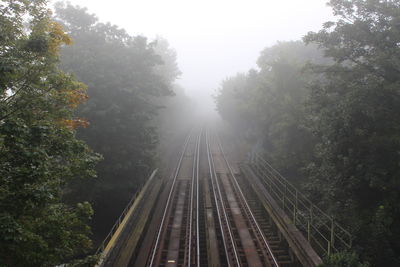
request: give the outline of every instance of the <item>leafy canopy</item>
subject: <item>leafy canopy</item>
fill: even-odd
[[[92,244],[87,235],[91,232],[86,223],[93,213],[89,203],[81,203],[74,207],[69,207],[62,203],[63,189],[70,180],[79,177],[95,177],[94,165],[98,159],[83,142],[75,139],[75,126],[87,123],[82,120],[74,118],[73,112],[77,105],[86,98],[85,86],[62,72],[57,67],[59,49],[62,45],[71,43],[71,39],[65,34],[60,25],[51,20],[50,11],[45,7],[46,1],[1,0],[0,5],[1,9],[0,20],[1,29],[0,34],[0,266],[53,266],[66,261],[88,250]]]

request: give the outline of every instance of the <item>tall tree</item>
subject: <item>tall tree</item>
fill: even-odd
[[[322,52],[314,45],[306,46],[302,41],[293,41],[289,42],[279,42],[274,46],[266,48],[262,51],[257,63],[260,68],[260,76],[258,102],[259,116],[264,120],[259,122],[261,126],[263,139],[263,145],[270,162],[286,176],[295,182],[300,182],[304,177],[302,174],[302,167],[312,159],[312,151],[315,141],[311,133],[305,125],[308,114],[306,106],[309,96],[308,86],[311,80],[318,78],[313,73],[304,70],[305,66],[311,62],[315,64],[328,61],[323,56]]]
[[[85,86],[57,69],[59,47],[64,44],[70,44],[71,40],[64,32],[61,26],[54,22],[44,0],[0,0],[0,185],[0,266],[53,266],[65,262],[91,248],[91,242],[88,236],[90,230],[86,224],[92,213],[89,203],[81,203],[74,207],[63,204],[62,199],[64,187],[74,178],[95,176],[94,165],[98,158],[84,143],[75,138],[75,128],[80,125],[86,125],[85,121],[73,117],[73,112],[78,104],[86,99]]]
[[[182,74],[178,67],[177,60],[177,54],[175,50],[170,47],[169,43],[164,37],[158,36],[154,42],[153,47],[154,53],[160,56],[162,62],[154,67],[154,71],[161,76],[167,85],[172,85],[178,77]]]
[[[89,101],[78,112],[79,116],[86,118],[91,122],[90,127],[79,131],[79,135],[97,152],[101,153],[104,158],[97,167],[99,181],[83,183],[77,183],[74,187],[74,193],[71,197],[76,198],[82,195],[89,197],[94,205],[95,213],[94,222],[95,230],[99,238],[103,237],[109,230],[132,195],[148,175],[152,168],[158,138],[155,127],[152,121],[158,110],[159,106],[152,101],[158,97],[172,94],[169,83],[172,79],[166,70],[163,76],[156,71],[156,67],[163,63],[161,57],[155,53],[153,48],[155,44],[149,43],[145,37],[139,36],[130,36],[126,31],[108,23],[100,23],[95,16],[88,13],[86,9],[67,4],[57,3],[56,8],[56,18],[67,30],[74,41],[74,46],[63,48],[61,55],[61,65],[62,69],[75,75],[80,80],[88,84]],[[172,70],[172,75],[176,75],[176,70]]]
[[[269,161],[287,177],[294,181],[300,181],[302,176],[302,167],[312,158],[312,150],[315,140],[305,125],[308,112],[305,104],[309,95],[308,84],[315,75],[309,72],[302,71],[308,62],[321,63],[327,61],[316,46],[307,46],[301,41],[295,42],[279,42],[274,46],[265,48],[258,59],[259,71],[253,70],[246,74],[240,74],[224,81],[217,97],[217,106],[221,116],[229,121],[242,132],[246,132],[247,137],[261,153],[265,154]]]
[[[339,21],[325,23],[323,29],[317,33],[309,33],[304,41],[318,43],[325,51],[326,56],[333,58],[336,64],[332,66],[322,69],[326,80],[322,83],[314,83],[312,87],[311,104],[313,115],[313,132],[322,139],[317,148],[317,160],[309,166],[311,187],[318,192],[337,217],[351,225],[356,236],[355,244],[359,245],[362,256],[376,266],[400,266],[400,230],[397,224],[400,219],[400,134],[400,33],[399,29],[400,17],[400,1],[368,0],[333,0],[329,2]]]
[[[186,96],[182,87],[175,83],[176,79],[182,74],[178,67],[177,60],[177,55],[175,50],[171,48],[167,40],[159,36],[158,36],[154,43],[153,49],[156,54],[160,56],[162,63],[159,65],[155,66],[154,70],[165,82],[169,87],[172,94],[166,96],[156,97],[152,99],[152,102],[160,107],[160,111],[154,120],[154,124],[158,130],[158,135],[163,138],[163,141],[170,142],[169,138],[165,136],[176,133],[179,128],[183,123],[182,122],[188,117],[190,117],[192,107],[190,107],[190,101],[187,96]]]

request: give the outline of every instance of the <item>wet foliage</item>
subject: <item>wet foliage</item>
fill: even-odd
[[[223,84],[216,99],[220,114],[243,132],[247,139],[256,145],[277,168],[295,183],[302,186],[316,202],[350,229],[355,236],[354,249],[373,266],[399,266],[400,234],[396,222],[400,220],[399,203],[400,121],[400,46],[399,22],[400,18],[400,1],[333,0],[329,3],[338,19],[333,22],[326,22],[321,31],[308,33],[304,38],[306,45],[300,42],[279,43],[263,51],[258,61],[259,69],[227,79]],[[320,57],[322,52],[326,59]]]
[[[177,65],[177,54],[162,37],[152,42],[143,36],[133,36],[116,25],[102,22],[86,9],[66,3],[56,3],[53,14],[45,0],[0,0],[0,266],[53,266],[68,262],[80,266],[96,261],[96,256],[85,257],[93,252],[96,244],[105,236],[131,197],[158,164],[178,128],[193,121],[193,104],[176,81],[181,73]],[[354,251],[335,255],[325,260],[325,266],[398,266],[400,262],[400,181],[400,0],[332,0],[328,1],[337,19],[325,23],[320,31],[307,33],[303,40],[280,42],[263,50],[257,61],[257,68],[224,80],[215,97],[218,112],[253,149],[261,153],[292,182],[308,193],[309,197],[354,234]]]
[[[74,116],[74,110],[78,104],[85,100],[85,85],[59,70],[57,66],[60,46],[71,42],[60,25],[52,21],[49,10],[45,7],[45,1],[1,1],[0,74],[0,230],[0,266],[53,266],[88,252],[91,248],[90,229],[87,224],[93,214],[93,210],[88,202],[76,203],[68,206],[62,202],[63,189],[73,180],[95,177],[94,166],[100,157],[89,149],[87,145],[76,138],[76,128],[82,120]]]
[[[180,73],[176,63],[176,57],[165,39],[150,43],[144,36],[131,36],[124,30],[112,24],[99,22],[95,15],[88,13],[87,9],[58,2],[56,6],[56,19],[66,30],[74,42],[73,46],[63,48],[61,52],[61,69],[72,74],[78,79],[88,85],[88,101],[78,109],[77,114],[90,122],[90,126],[78,131],[78,136],[87,142],[92,149],[102,155],[103,159],[96,168],[99,179],[90,181],[78,181],[72,185],[66,197],[69,201],[88,200],[93,204],[95,212],[93,223],[96,239],[104,238],[134,193],[145,181],[155,166],[154,162],[157,151],[158,139],[157,125],[154,121],[166,98],[170,98],[174,93],[173,82]]]

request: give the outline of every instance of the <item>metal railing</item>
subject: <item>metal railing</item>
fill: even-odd
[[[119,217],[116,221],[108,234],[102,242],[98,248],[95,254],[97,255],[103,253],[103,252],[121,224],[130,209],[141,192],[144,187],[152,180],[156,173],[157,173],[158,169],[154,169],[156,170],[153,170],[149,178],[146,182],[142,183],[140,187],[138,188],[136,192],[130,200],[125,208]]]
[[[252,152],[249,156],[249,163],[252,168],[262,179],[262,181],[273,199],[278,203],[294,225],[304,234],[314,249],[320,257],[328,256],[334,253],[345,250],[350,249],[352,245],[352,238],[351,234],[336,222],[333,217],[324,212],[314,204],[303,194],[258,154]]]

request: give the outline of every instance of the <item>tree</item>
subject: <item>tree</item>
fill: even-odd
[[[315,141],[305,124],[308,113],[306,106],[309,94],[307,86],[315,75],[303,70],[307,62],[321,63],[327,61],[316,46],[307,46],[301,41],[294,42],[279,42],[275,45],[264,49],[257,61],[260,71],[252,70],[247,74],[240,74],[224,81],[216,99],[218,109],[222,117],[227,120],[242,132],[246,132],[246,136],[254,145],[254,149],[257,149],[267,157],[270,162],[286,176],[293,181],[299,182],[303,181],[302,167],[312,159],[312,151]]]
[[[274,46],[266,48],[262,51],[257,63],[260,68],[260,92],[258,96],[259,102],[258,107],[260,111],[258,117],[262,117],[265,119],[260,122],[262,131],[264,149],[267,153],[266,156],[273,165],[292,181],[300,184],[305,179],[301,168],[312,159],[312,151],[315,143],[315,139],[307,127],[306,122],[309,112],[306,105],[309,97],[309,93],[308,86],[311,80],[319,78],[312,73],[304,69],[306,65],[312,63],[316,64],[327,63],[327,59],[323,57],[322,53],[315,45],[306,46],[302,41],[293,41],[291,42],[279,42]]]
[[[371,266],[367,263],[363,263],[359,261],[359,256],[353,252],[340,252],[331,255],[325,259],[324,258],[324,263],[319,267],[367,267]]]
[[[251,105],[253,100],[252,97],[254,94],[254,90],[249,86],[250,82],[250,78],[248,74],[240,73],[235,76],[227,78],[223,81],[221,86],[216,97],[216,103],[217,109],[223,119],[224,119],[234,126],[237,129],[245,131],[247,129],[254,129],[255,123],[249,118],[254,118]],[[258,75],[253,71],[253,77]]]
[[[102,154],[104,158],[97,166],[99,181],[78,182],[72,187],[69,198],[74,199],[83,196],[88,197],[93,204],[95,212],[94,221],[94,228],[97,238],[103,238],[110,229],[133,194],[146,179],[154,164],[154,159],[158,138],[153,119],[156,115],[159,108],[154,99],[172,94],[170,82],[175,78],[168,75],[177,75],[177,70],[164,68],[163,76],[155,69],[163,63],[160,55],[156,54],[154,50],[156,44],[148,42],[147,38],[140,36],[130,36],[126,31],[108,23],[100,23],[94,15],[88,13],[86,9],[68,4],[58,3],[55,8],[56,12],[56,20],[64,26],[74,41],[74,46],[64,48],[61,52],[61,67],[64,71],[74,74],[80,80],[88,84],[89,101],[77,111],[80,116],[90,120],[91,126],[78,132],[80,137],[84,140],[97,152]],[[174,55],[170,54],[171,61]]]
[[[177,54],[175,50],[171,48],[167,40],[159,36],[154,42],[153,47],[154,53],[160,56],[162,62],[154,67],[154,71],[163,78],[167,85],[172,85],[178,77],[182,74],[177,64]]]
[[[309,43],[316,43],[325,50],[325,54],[334,60],[336,64],[322,69],[325,78],[324,82],[313,83],[310,103],[312,111],[312,131],[321,138],[316,150],[317,158],[309,167],[310,180],[309,187],[319,194],[338,219],[351,226],[356,237],[355,244],[359,246],[363,258],[369,260],[373,266],[400,266],[400,230],[395,222],[400,221],[400,195],[399,190],[400,172],[399,168],[400,156],[400,46],[399,24],[400,20],[400,1],[366,0],[333,0],[329,2],[335,14],[339,17],[338,21],[325,23],[323,29],[317,33],[310,33],[303,39]]]
[[[76,139],[75,128],[80,125],[85,125],[86,121],[73,117],[73,111],[79,103],[86,99],[85,86],[62,72],[57,67],[59,47],[65,44],[70,44],[71,40],[64,32],[60,25],[52,21],[50,12],[46,7],[46,1],[38,0],[1,0],[0,5],[0,139],[0,266],[52,266],[68,261],[74,257],[86,252],[92,246],[88,235],[90,231],[87,223],[92,214],[91,206],[86,202],[78,204],[74,207],[63,204],[62,200],[64,187],[74,178],[95,177],[94,166],[99,158],[83,142]]]
[[[176,79],[182,74],[178,67],[177,60],[177,55],[175,50],[171,48],[167,40],[159,36],[153,43],[153,51],[161,58],[162,64],[154,66],[154,72],[161,77],[171,90],[171,94],[155,97],[152,98],[152,103],[160,107],[160,111],[154,119],[152,124],[157,128],[158,136],[168,143],[171,141],[168,135],[175,134],[180,127],[185,124],[184,121],[191,117],[193,108],[189,99],[185,94],[182,87],[175,83]]]

